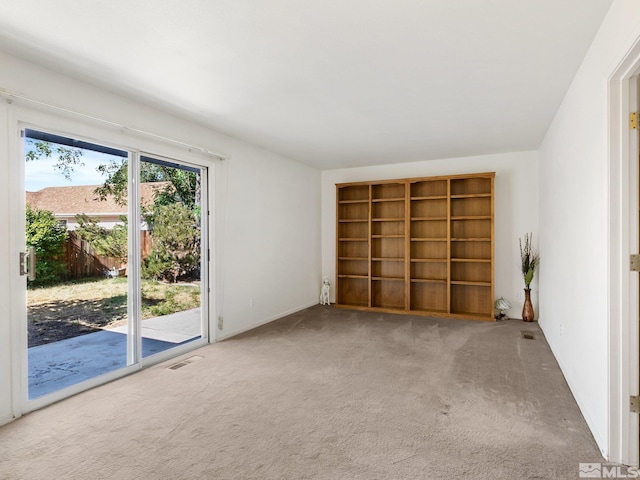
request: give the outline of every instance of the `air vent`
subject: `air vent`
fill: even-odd
[[[166,369],[175,370],[176,370],[189,364],[199,360],[203,359],[203,357],[198,355],[194,355],[177,363],[171,365]]]
[[[171,370],[176,370],[189,364],[185,362],[180,362],[167,367],[167,368]]]
[[[533,340],[535,339],[535,335],[534,332],[530,331],[521,331],[522,337],[525,339]]]

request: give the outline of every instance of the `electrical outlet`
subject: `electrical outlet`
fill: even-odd
[[[223,329],[223,318],[220,314],[220,316],[218,316],[218,330],[222,331]]]
[[[563,336],[564,332],[564,325],[562,324],[560,324],[560,336]]]
[[[253,310],[254,302],[253,298],[250,298],[249,301],[249,308]]]

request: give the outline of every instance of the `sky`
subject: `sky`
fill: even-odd
[[[81,159],[85,166],[75,166],[70,180],[66,179],[63,174],[54,168],[54,164],[58,161],[54,152],[50,158],[43,158],[32,161],[25,161],[25,190],[33,192],[46,187],[62,186],[98,185],[103,183],[105,179],[100,172],[97,171],[97,167],[102,164],[108,164],[111,159],[119,159],[119,157],[89,150],[80,149],[83,153]]]

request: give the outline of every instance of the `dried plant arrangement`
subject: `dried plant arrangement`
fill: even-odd
[[[530,284],[534,277],[535,270],[539,262],[539,254],[533,249],[532,242],[532,233],[527,233],[524,237],[524,246],[522,239],[519,239],[521,258],[521,262],[522,272],[526,289],[530,289]]]

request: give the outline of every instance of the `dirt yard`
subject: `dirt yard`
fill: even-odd
[[[54,286],[29,289],[27,295],[28,317],[28,346],[32,347],[82,335],[125,324],[127,320],[127,278],[105,279],[101,278],[70,282]],[[182,311],[200,306],[200,289],[198,283],[169,284],[143,280],[142,285],[142,318],[145,319]]]

